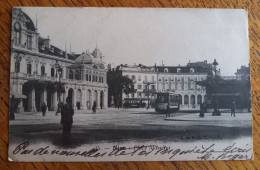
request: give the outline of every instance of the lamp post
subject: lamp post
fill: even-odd
[[[57,91],[58,93],[58,107],[57,111],[55,115],[59,115],[57,114],[61,112],[60,94],[61,90],[61,74],[63,70],[63,69],[59,64],[57,60],[56,61],[55,65],[56,71],[56,78],[57,76],[57,72],[59,75],[59,79]]]
[[[147,106],[147,111],[150,106],[150,101],[149,103],[150,99],[149,96],[150,98],[150,92],[151,94],[149,87],[151,84],[154,84],[154,82],[143,81],[143,84],[145,84],[147,88],[147,89],[144,90],[144,91],[147,96],[148,103]]]
[[[214,110],[212,114],[212,116],[219,116],[221,115],[219,109],[219,104],[217,98],[216,94],[217,96],[217,69],[218,61],[217,63],[216,59],[214,59],[213,66],[214,66],[213,71],[214,71],[213,80],[213,104]]]

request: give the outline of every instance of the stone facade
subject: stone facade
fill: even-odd
[[[22,101],[19,107],[20,112],[26,111],[31,112],[39,111],[39,109],[43,102],[47,103],[48,110],[57,110],[58,102],[64,102],[67,97],[71,98],[72,103],[75,109],[90,109],[95,100],[97,103],[97,108],[107,108],[107,98],[108,88],[106,80],[106,72],[105,65],[101,51],[97,47],[92,53],[86,52],[79,54],[70,54],[50,44],[50,38],[42,38],[33,22],[28,15],[18,8],[14,8],[13,10],[11,52],[10,85],[10,91],[13,92],[26,95],[27,98]],[[42,89],[38,86],[30,89],[24,87],[26,83],[36,81],[45,84],[51,83],[55,84],[60,83],[64,84],[65,92],[59,94],[57,89],[53,89],[47,86]],[[58,72],[57,64],[63,71]]]
[[[149,99],[154,100],[156,99],[156,93],[145,94],[144,89],[148,89],[147,84],[149,84],[149,90],[157,92],[174,92],[181,95],[181,109],[199,109],[200,103],[206,101],[206,89],[196,84],[196,82],[206,80],[208,73],[212,66],[205,61],[204,62],[190,63],[186,66],[151,66],[147,67],[143,66],[122,66],[121,68],[123,76],[127,76],[133,80],[135,89],[137,89],[136,93],[130,94],[128,95],[122,94],[123,101],[126,98],[132,98],[146,100],[149,94]]]

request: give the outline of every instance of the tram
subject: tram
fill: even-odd
[[[163,113],[161,114],[166,114],[167,117],[171,115],[170,114],[175,112],[179,110],[180,108],[180,99],[181,99],[179,94],[174,93],[170,92],[165,92],[167,93],[159,92],[161,93],[157,93],[157,97],[155,105],[155,108],[156,112]]]

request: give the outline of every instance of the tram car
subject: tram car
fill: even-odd
[[[179,94],[174,93],[170,92],[165,92],[167,93],[159,92],[161,93],[157,93],[157,98],[155,104],[155,108],[156,112],[158,112],[162,114],[166,114],[167,117],[171,115],[171,113],[177,112],[180,108],[180,99],[181,99]]]

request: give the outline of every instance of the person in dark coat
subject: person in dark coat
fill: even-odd
[[[62,105],[61,110],[61,123],[63,126],[63,135],[64,139],[67,139],[70,135],[73,122],[73,119],[74,111],[71,105],[70,103],[69,105],[69,100],[67,97],[66,102],[66,103]]]
[[[204,103],[200,103],[200,113],[199,117],[204,117],[205,111],[205,107]]]
[[[233,114],[235,118],[236,117],[235,112],[235,110],[236,106],[234,100],[231,105],[231,117]]]
[[[45,103],[43,102],[42,106],[41,107],[42,115],[45,116],[46,114],[47,107]]]
[[[92,108],[93,114],[97,113],[96,112],[96,101],[94,101]]]

